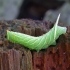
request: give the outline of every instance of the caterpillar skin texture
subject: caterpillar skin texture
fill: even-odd
[[[22,45],[30,49],[30,50],[34,50],[39,51],[42,49],[46,49],[47,48],[51,45],[56,45],[56,41],[61,34],[65,34],[67,29],[68,28],[64,27],[58,26],[58,20],[59,22],[60,13],[55,24],[51,30],[50,28],[50,31],[45,34],[42,35],[37,37],[31,36],[29,35],[16,32],[10,31],[7,30],[7,39],[12,42],[15,43],[21,44]]]

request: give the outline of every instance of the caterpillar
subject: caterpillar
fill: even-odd
[[[37,37],[28,35],[23,33],[16,32],[10,31],[7,30],[7,39],[12,42],[15,43],[21,44],[22,45],[30,49],[30,50],[34,50],[39,51],[42,49],[46,49],[47,48],[51,45],[56,45],[56,41],[59,37],[61,34],[65,34],[67,29],[68,28],[64,27],[58,26],[58,22],[60,17],[60,14],[59,14],[55,24],[54,25],[48,32],[42,35]]]

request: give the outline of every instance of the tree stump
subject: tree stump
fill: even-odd
[[[70,70],[70,26],[67,27],[67,31],[66,34],[60,36],[58,40],[57,39],[57,44],[55,46],[51,46],[48,48],[44,50],[42,50],[39,52],[34,51],[30,51],[30,50],[21,45],[12,43],[7,40],[6,35],[6,30],[10,30],[23,33],[28,34],[34,36],[39,36],[45,33],[50,30],[50,27],[51,29],[53,24],[48,22],[35,21],[30,19],[29,20],[27,19],[23,19],[21,20],[6,21],[4,20],[5,21],[0,21],[0,70]]]

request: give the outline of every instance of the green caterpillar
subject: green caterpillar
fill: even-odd
[[[60,13],[55,24],[53,27],[54,28],[49,29],[51,30],[45,34],[42,35],[38,37],[31,36],[29,35],[16,32],[11,31],[7,31],[7,39],[12,42],[15,43],[21,44],[22,45],[30,49],[30,50],[34,50],[39,51],[42,49],[46,49],[47,48],[51,45],[55,45],[56,43],[56,41],[61,34],[65,34],[67,29],[68,28],[64,27],[58,26],[58,22],[60,17]]]

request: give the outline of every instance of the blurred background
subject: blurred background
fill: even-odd
[[[59,13],[61,13],[60,22],[63,23],[65,24],[63,25],[70,25],[70,0],[0,0],[0,20],[8,20],[21,19],[25,18],[26,19],[31,19],[35,20],[48,21],[54,22],[56,19]]]

